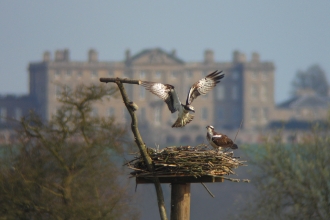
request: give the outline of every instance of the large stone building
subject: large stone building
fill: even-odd
[[[11,137],[11,130],[20,117],[27,114],[30,109],[34,109],[45,121],[49,120],[60,106],[58,99],[64,89],[73,89],[80,84],[93,84],[97,86],[102,83],[98,80],[102,77],[118,77],[145,80],[173,84],[182,102],[186,99],[188,90],[192,84],[208,74],[216,70],[224,70],[225,76],[217,86],[209,94],[197,98],[193,103],[196,111],[194,120],[183,128],[170,128],[177,117],[177,113],[171,114],[164,102],[141,86],[129,84],[125,85],[131,100],[138,104],[139,108],[137,112],[140,128],[146,136],[144,140],[148,139],[152,144],[171,143],[193,144],[206,142],[205,137],[206,130],[205,126],[211,124],[233,139],[242,121],[242,128],[237,140],[244,142],[258,142],[261,133],[270,131],[265,128],[275,128],[282,127],[285,122],[293,125],[293,128],[301,128],[301,121],[308,124],[314,120],[324,120],[327,116],[329,104],[329,97],[320,98],[310,91],[303,91],[295,97],[275,107],[274,102],[274,63],[267,61],[262,61],[257,53],[253,53],[248,60],[246,55],[237,51],[233,52],[232,60],[227,62],[216,61],[213,51],[205,50],[203,60],[196,62],[187,62],[177,56],[175,51],[167,52],[158,48],[144,50],[134,55],[127,50],[122,61],[99,61],[97,51],[90,50],[86,61],[71,61],[68,50],[56,50],[53,59],[50,52],[44,52],[42,61],[29,63],[29,94],[18,97],[9,95],[0,97],[0,143]],[[114,116],[119,123],[124,124],[131,120],[121,99],[115,98],[108,100],[94,105],[92,114],[107,117]]]
[[[99,77],[122,77],[167,83],[174,85],[182,101],[185,101],[188,90],[192,84],[208,74],[216,70],[224,70],[225,77],[212,92],[195,100],[193,104],[196,110],[195,119],[185,128],[174,129],[170,127],[177,117],[176,113],[170,114],[164,102],[154,95],[145,90],[143,86],[131,85],[126,86],[131,99],[139,105],[138,115],[141,128],[152,130],[157,140],[172,142],[180,142],[184,140],[197,141],[204,141],[205,131],[205,126],[212,123],[217,129],[236,130],[243,119],[243,129],[252,129],[265,126],[269,122],[269,118],[274,108],[274,66],[272,62],[261,61],[257,53],[253,53],[251,59],[247,60],[246,56],[238,51],[234,51],[232,61],[226,62],[219,62],[215,60],[213,51],[209,50],[205,51],[203,60],[199,62],[185,62],[177,56],[175,50],[169,53],[159,48],[144,50],[135,55],[131,55],[130,50],[126,51],[124,60],[115,62],[99,61],[96,50],[89,50],[87,61],[70,61],[69,50],[56,51],[53,60],[49,52],[45,52],[42,61],[29,64],[30,84],[30,95],[36,102],[38,113],[46,120],[50,119],[51,115],[55,113],[60,103],[56,100],[64,88],[72,89],[79,84],[100,84]],[[119,122],[125,123],[129,117],[121,99],[112,99],[108,102],[94,106],[93,112],[101,116],[115,116]]]
[[[177,113],[171,114],[164,102],[141,86],[127,84],[125,86],[130,97],[139,107],[138,113],[139,126],[149,143],[184,144],[205,143],[205,126],[211,124],[231,137],[234,137],[242,121],[242,129],[237,141],[246,142],[259,142],[259,134],[265,131],[270,127],[281,127],[284,121],[288,121],[299,129],[300,121],[309,122],[313,120],[323,120],[326,116],[330,98],[321,98],[316,96],[309,91],[303,93],[275,107],[274,100],[274,66],[273,62],[261,61],[258,53],[253,53],[249,60],[245,55],[235,50],[231,61],[225,62],[219,62],[215,60],[213,51],[207,49],[204,53],[204,60],[197,62],[186,62],[177,56],[175,51],[167,52],[158,48],[144,50],[134,55],[126,50],[123,61],[99,61],[97,51],[89,50],[87,61],[71,61],[68,50],[56,50],[53,59],[50,52],[44,52],[42,61],[29,64],[29,81],[30,94],[19,97],[7,95],[0,98],[0,142],[10,137],[10,131],[14,125],[14,121],[27,114],[30,109],[34,109],[45,121],[49,120],[60,106],[58,99],[63,90],[73,90],[78,84],[93,84],[97,86],[102,83],[98,80],[102,77],[121,77],[166,83],[174,85],[181,101],[185,101],[190,86],[203,77],[216,70],[224,70],[225,76],[217,86],[209,93],[196,99],[193,103],[196,111],[194,120],[183,128],[172,128],[171,126],[177,118]],[[111,99],[94,104],[92,114],[106,117],[115,117],[117,122],[124,125],[130,121],[128,113],[120,97]]]

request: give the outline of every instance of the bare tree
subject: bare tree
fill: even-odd
[[[127,194],[126,185],[118,181],[119,170],[114,161],[114,156],[123,152],[126,130],[116,125],[113,118],[106,119],[92,116],[92,104],[98,102],[117,91],[112,87],[108,88],[91,86],[92,87],[79,87],[73,92],[65,90],[60,100],[63,104],[56,114],[48,123],[44,123],[36,116],[32,114],[28,117],[23,119],[16,143],[2,147],[2,156],[0,162],[0,217],[7,219],[136,219],[139,215],[129,204],[131,197]]]
[[[323,96],[328,96],[328,93],[329,85],[327,80],[325,71],[318,65],[313,65],[306,70],[308,71],[298,71],[292,83],[292,93],[294,96],[298,95],[301,90],[305,90],[307,89],[315,91],[318,95]]]

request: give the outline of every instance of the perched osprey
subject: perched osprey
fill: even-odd
[[[216,86],[224,76],[223,71],[215,71],[204,78],[193,84],[189,91],[188,96],[187,94],[186,104],[181,103],[173,85],[146,81],[141,81],[141,85],[145,87],[149,91],[165,101],[171,113],[178,111],[178,117],[176,121],[171,127],[182,127],[184,126],[193,120],[194,116],[189,113],[195,111],[194,107],[190,105],[194,99],[195,99],[200,95],[204,95]]]
[[[209,125],[206,127],[207,131],[207,135],[206,137],[209,142],[213,148],[221,150],[225,148],[238,149],[238,145],[234,144],[232,140],[225,135],[214,131],[214,127],[211,125]]]

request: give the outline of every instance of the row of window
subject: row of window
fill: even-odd
[[[267,80],[269,78],[269,74],[268,72],[256,71],[252,71],[251,75],[252,77],[252,79],[258,79]]]
[[[61,70],[56,70],[55,73],[55,79],[58,79],[64,76],[67,78],[76,77],[80,78],[83,77],[86,72],[84,71],[79,71],[65,70],[59,71]],[[92,70],[94,71],[90,71],[86,74],[89,74],[91,78],[98,78],[99,76],[99,72],[96,70]],[[108,72],[108,77],[113,77],[114,75],[112,71]]]
[[[238,100],[239,98],[239,87],[236,85],[230,87],[229,89],[229,94],[226,94],[226,87],[222,84],[220,84],[216,86],[216,98],[219,100],[227,100],[225,99]],[[250,96],[252,99],[264,101],[269,101],[269,93],[266,85],[259,85],[251,84],[250,87]]]
[[[237,85],[233,85],[233,86],[228,89],[230,89],[229,94],[226,94],[226,87],[222,84],[218,84],[216,87],[215,92],[216,90],[216,96],[217,100],[227,100],[229,99],[234,100],[238,100],[239,98],[239,87]]]
[[[205,135],[199,135],[195,137],[193,137],[186,135],[182,136],[179,138],[177,138],[171,135],[168,135],[166,138],[166,143],[171,144],[179,142],[179,143],[184,144],[193,142],[198,143],[206,143],[206,139]]]
[[[66,76],[66,78],[77,77],[82,77],[85,73],[86,75],[86,71],[80,70],[82,71],[64,70],[55,70],[55,79],[61,78],[62,76]],[[171,78],[176,78],[182,73],[184,73],[184,76],[190,78],[194,75],[192,71],[171,71],[170,74]],[[97,70],[92,70],[87,73],[93,78],[98,78],[99,76],[99,71]],[[167,71],[155,71],[153,76],[156,78],[160,79]],[[147,76],[148,71],[147,71],[141,70],[143,71],[138,71],[138,77],[141,79],[145,79]],[[201,75],[201,77],[204,77],[210,73],[212,73],[209,71],[200,71]],[[114,71],[108,71],[108,73],[106,77],[114,77]],[[235,71],[232,75],[233,79],[237,79],[239,75]]]
[[[193,76],[193,72],[191,71],[171,71],[170,73],[170,77],[174,79],[179,77],[180,74],[185,74],[183,75],[187,77],[190,78]],[[155,71],[153,74],[154,78],[160,79],[162,76],[162,75],[166,73],[168,71]],[[139,71],[139,77],[140,79],[144,79],[148,76],[147,71],[141,70],[143,71]],[[202,70],[202,77],[206,75],[205,74]],[[151,76],[150,74],[149,76]]]
[[[251,84],[250,87],[250,94],[253,99],[260,99],[262,101],[267,101],[268,99],[268,90],[266,86],[264,85],[258,86],[260,85]]]
[[[73,76],[75,72],[76,73],[75,77],[81,77],[84,75],[84,71],[76,71],[78,72],[71,70],[55,70],[55,78],[59,78],[63,75],[69,78]],[[259,78],[266,80],[269,78],[269,73],[267,72],[256,71],[252,71],[251,75],[253,80],[254,79],[261,79]],[[193,75],[193,71],[189,70],[187,71],[174,71],[170,72],[170,74],[172,78],[176,78],[183,72],[186,77],[191,78]],[[233,80],[236,80],[240,78],[240,74],[239,71],[233,71],[230,75]],[[92,70],[88,72],[92,78],[98,78],[99,74],[98,70]],[[141,70],[143,71],[139,71],[138,75],[140,79],[145,79],[147,76],[147,71]],[[156,71],[153,73],[155,78],[161,78],[165,71]],[[201,77],[208,75],[212,71],[200,71],[201,75]],[[110,70],[111,71],[108,71],[107,77],[114,77],[114,71]]]
[[[7,108],[3,107],[1,107],[0,110],[0,123],[6,123],[8,118],[8,113]],[[15,108],[13,113],[15,113],[10,117],[12,117],[17,120],[20,120],[22,116],[22,109],[20,108]]]
[[[225,115],[225,110],[222,108],[217,109],[216,116],[217,120],[221,121],[226,119],[227,118],[228,118],[228,113],[230,113],[230,114],[229,118],[233,118],[238,119],[236,118],[241,118],[241,113],[242,115],[241,109],[236,107],[236,108],[231,109],[231,111],[227,113],[227,115]]]
[[[264,121],[268,121],[269,117],[269,111],[267,107],[261,107],[263,108],[256,107],[252,107],[250,111],[251,111],[250,114],[251,118],[250,116],[251,121],[256,122],[261,121],[259,120]]]
[[[59,85],[55,85],[55,96],[56,98],[60,98],[64,92],[64,94],[70,94],[68,93],[72,92],[72,88],[68,85],[63,85],[65,86]]]
[[[161,118],[162,116],[161,112],[161,108],[157,107],[158,108],[154,108],[152,118],[153,116],[153,120],[156,124],[162,122]],[[140,108],[139,111],[139,115],[138,115],[140,122],[144,123],[145,122],[147,121],[147,117],[145,108]],[[209,113],[207,108],[203,108],[201,109],[200,118],[203,120],[207,120],[209,116]],[[117,113],[116,114],[116,109],[113,107],[111,107],[107,109],[106,117],[115,117]],[[130,118],[126,108],[122,108],[121,113],[122,119],[126,119],[126,120]],[[91,116],[95,117],[99,116],[98,110],[97,108],[93,108],[91,112]],[[173,123],[177,118],[177,113],[173,113],[172,115],[171,113],[171,119],[170,119]]]
[[[267,107],[252,107],[250,110],[250,120],[254,122],[261,121],[268,121],[269,119],[269,111]],[[225,113],[224,109],[218,109],[216,115],[217,119],[220,120],[220,121],[225,119]],[[241,110],[236,108],[232,110],[231,115],[232,118],[240,118],[241,116]]]

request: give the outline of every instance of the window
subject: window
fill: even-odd
[[[261,100],[263,101],[267,101],[268,94],[267,89],[265,85],[262,85],[260,89]]]
[[[233,100],[237,100],[238,98],[238,87],[237,86],[233,86],[232,89],[232,98]]]
[[[139,118],[142,123],[144,123],[146,120],[146,111],[144,107],[143,106],[140,110],[140,118]]]
[[[233,80],[237,80],[239,77],[239,72],[235,70],[235,71],[232,72],[232,78]]]
[[[208,109],[204,107],[203,109],[202,107],[201,118],[203,120],[207,120],[208,118]]]
[[[22,114],[22,110],[19,108],[15,108],[15,119],[17,120],[21,120]]]
[[[70,96],[72,91],[71,87],[67,85],[64,85],[64,91],[66,96]]]
[[[156,71],[155,76],[157,79],[160,79],[162,74],[161,71]]]
[[[61,75],[61,74],[60,70],[55,70],[55,78],[59,78]]]
[[[268,113],[268,108],[264,107],[266,108],[262,108],[262,120],[264,121],[268,121],[269,114]]]
[[[232,114],[233,118],[237,118],[236,119],[241,117],[241,109],[239,108],[235,108],[232,110]]]
[[[62,90],[60,85],[56,85],[55,88],[55,94],[56,98],[60,98],[62,93],[62,91],[60,90]]]
[[[216,87],[216,98],[219,100],[224,100],[225,96],[225,88],[222,84],[218,84]]]
[[[97,78],[98,76],[98,71],[97,70],[93,70],[92,72],[91,70],[91,77],[93,78]]]
[[[259,98],[258,97],[258,89],[256,85],[252,84],[251,87],[251,97],[255,99]]]
[[[262,73],[262,78],[263,80],[267,80],[269,75],[268,76],[268,72],[262,72],[261,75]]]
[[[1,107],[3,108],[0,108],[0,121],[1,123],[5,123],[6,122],[7,114],[7,109],[5,107]]]
[[[146,72],[145,71],[141,71],[140,74],[140,79],[145,79],[146,77]]]
[[[190,70],[188,70],[187,73],[187,77],[190,78],[193,76],[193,72]]]
[[[145,99],[145,88],[141,86],[140,88],[139,97],[141,100]]]
[[[258,117],[258,112],[259,114],[258,109],[259,108],[254,107],[252,108],[251,109],[251,121],[255,121],[253,122],[257,121]]]
[[[81,70],[79,71],[78,71],[77,75],[79,78],[83,76],[83,71]]]
[[[114,76],[114,72],[111,70],[109,70],[108,73],[108,77],[113,77]]]
[[[124,115],[124,120],[125,122],[129,121],[130,117],[130,115],[127,109],[125,108],[123,108],[123,115],[124,113],[123,117]]]
[[[258,71],[253,71],[252,73],[252,77],[255,79],[256,79],[260,76],[259,75]]]
[[[223,109],[218,109],[217,114],[217,119],[219,120],[223,120],[224,118],[224,113]]]
[[[235,80],[239,79],[240,74],[239,73],[236,69],[232,74],[231,77],[234,81]]]
[[[97,108],[93,108],[91,112],[91,117],[98,117],[98,109]]]
[[[67,70],[66,73],[66,77],[69,78],[72,76],[72,70]]]
[[[159,125],[161,121],[161,112],[159,107],[156,107],[154,110],[154,121],[156,125]]]
[[[115,115],[115,108],[111,107],[109,109],[108,107],[107,116],[110,117],[114,117]]]

